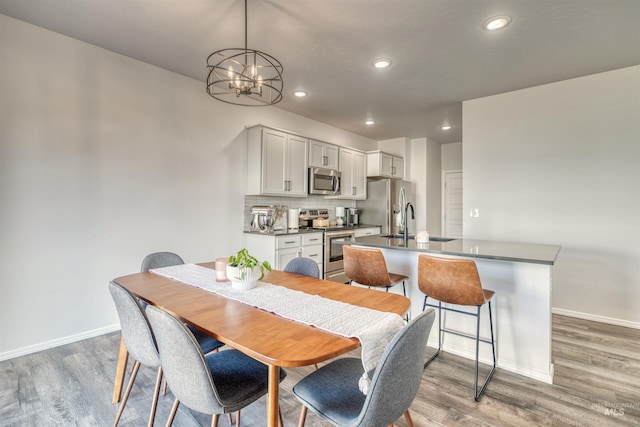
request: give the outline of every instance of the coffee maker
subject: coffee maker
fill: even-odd
[[[346,218],[345,221],[345,225],[350,226],[357,226],[359,223],[359,209],[355,208],[345,207],[345,214]]]

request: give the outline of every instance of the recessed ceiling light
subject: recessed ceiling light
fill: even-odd
[[[447,131],[445,130],[450,130],[452,127],[453,126],[446,124],[448,125],[442,125],[441,129]]]
[[[390,59],[382,58],[378,58],[380,59],[377,59],[372,62],[372,66],[379,69],[387,68],[387,67],[391,66],[392,62]]]
[[[374,125],[376,123],[375,120],[371,119],[365,120],[364,124],[371,126],[369,125]]]
[[[308,96],[308,92],[302,90],[298,90],[294,92],[294,96],[299,97],[304,97]]]
[[[501,29],[507,26],[511,22],[511,17],[504,15],[502,16],[495,16],[486,20],[483,24],[484,29],[489,31],[493,31]]]

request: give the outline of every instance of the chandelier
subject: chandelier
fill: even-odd
[[[210,71],[207,80],[207,93],[214,98],[227,103],[246,106],[262,106],[276,104],[282,100],[283,81],[282,76],[283,67],[278,60],[264,52],[247,48],[247,0],[245,0],[245,43],[244,48],[232,48],[215,51],[207,57],[207,67]]]

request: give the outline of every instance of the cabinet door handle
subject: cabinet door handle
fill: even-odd
[[[323,156],[323,165],[326,165],[324,166],[328,165],[328,156]]]
[[[320,239],[316,238],[311,238],[313,239],[309,239],[309,241],[317,241]]]
[[[286,241],[283,243],[288,244],[293,244],[297,242],[295,241]]]
[[[356,195],[356,187],[352,187],[352,195]]]
[[[392,166],[391,171],[392,175],[396,175],[396,167],[394,166]]]

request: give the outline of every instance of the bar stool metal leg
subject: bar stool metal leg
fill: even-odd
[[[488,304],[491,336],[491,340],[480,337],[480,315],[482,306],[477,306],[476,314],[450,308],[444,308],[444,310],[451,311],[476,317],[476,332],[475,336],[444,328],[442,322],[442,302],[438,300],[438,305],[432,304],[427,304],[428,296],[425,296],[423,307],[423,311],[428,306],[438,308],[438,350],[424,363],[424,369],[440,354],[442,347],[442,338],[445,331],[457,335],[473,339],[476,341],[474,383],[474,398],[477,402],[484,393],[485,389],[492,378],[497,365],[497,359],[495,349],[495,343],[493,325],[493,319],[490,300]],[[491,369],[482,385],[480,391],[478,391],[479,370],[479,346],[480,342],[491,344],[492,348],[492,352],[493,364]]]
[[[442,336],[443,332],[442,323],[442,303],[438,300],[438,348],[436,352],[424,363],[423,369],[425,369],[440,353],[442,345]],[[428,297],[426,295],[425,297],[422,311],[424,311],[427,306],[427,301]]]
[[[490,325],[491,336],[490,340],[480,338],[480,312],[481,306],[478,307],[477,316],[477,328],[476,351],[475,371],[474,392],[474,398],[477,402],[483,394],[496,369],[497,361],[495,350],[495,342],[494,337],[492,316],[491,307],[491,303],[489,300],[488,304]],[[493,365],[484,382],[480,391],[478,393],[478,370],[479,348],[480,341],[491,344],[492,348]]]

